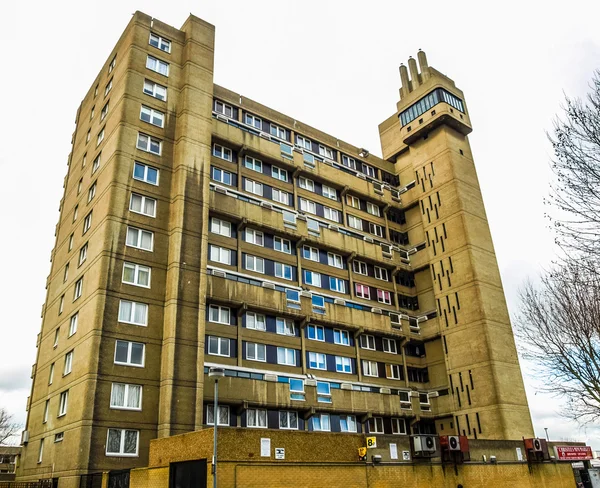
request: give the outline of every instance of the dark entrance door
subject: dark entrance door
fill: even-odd
[[[206,488],[207,484],[207,463],[206,459],[174,463],[171,463],[170,468],[170,481],[169,488]]]
[[[108,484],[108,488],[129,488],[130,470],[121,470],[119,471],[110,471],[109,474]]]

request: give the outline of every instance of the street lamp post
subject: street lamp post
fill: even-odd
[[[214,390],[213,422],[214,428],[213,451],[212,469],[213,479],[213,488],[217,488],[217,437],[218,415],[218,384],[219,378],[224,377],[224,369],[217,367],[210,367],[208,375],[210,377],[214,377],[215,381]]]

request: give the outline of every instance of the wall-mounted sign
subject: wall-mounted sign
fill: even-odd
[[[376,437],[368,437],[366,438],[367,444],[367,448],[376,448],[377,446]]]
[[[275,459],[280,460],[284,460],[285,458],[285,448],[275,448]]]
[[[554,446],[554,448],[557,460],[568,461],[574,461],[589,460],[593,458],[592,450],[590,446]]]

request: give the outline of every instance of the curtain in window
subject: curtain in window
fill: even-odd
[[[140,404],[141,388],[143,388],[139,385],[129,385],[127,403],[127,407],[134,408],[139,408]]]
[[[125,399],[125,384],[113,383],[111,399],[111,406],[124,406],[125,404],[124,397]]]
[[[123,452],[127,454],[135,454],[137,450],[138,431],[126,430],[125,432],[124,447]]]
[[[126,321],[128,321],[127,322],[131,320],[131,316],[132,302],[122,300],[120,304],[120,309],[119,320]]]
[[[112,453],[119,453],[120,451],[121,431],[117,429],[109,429],[108,435],[107,448],[107,452]]]
[[[134,322],[138,324],[146,324],[147,318],[147,312],[148,306],[145,304],[136,303],[134,310]]]

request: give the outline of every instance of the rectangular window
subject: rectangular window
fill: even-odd
[[[281,318],[278,317],[276,320],[276,333],[282,335],[295,336],[295,328],[293,320]]]
[[[374,336],[370,335],[364,335],[364,334],[360,336],[360,347],[364,349],[375,350],[375,341]]]
[[[331,392],[331,388],[329,382],[317,382],[317,401],[324,403],[332,403]]]
[[[74,235],[73,233],[70,235],[68,247],[68,251],[71,251],[73,247],[74,239]]]
[[[145,122],[149,123],[158,127],[163,128],[164,124],[165,114],[159,111],[143,105],[142,104],[140,114],[140,119]]]
[[[364,275],[368,275],[367,266],[367,264],[363,262],[354,260],[356,261],[353,261],[353,271],[358,274]]]
[[[227,237],[232,237],[232,223],[228,222],[212,216],[211,221],[210,232]]]
[[[351,195],[347,195],[346,198],[346,200],[347,204],[354,208],[360,209],[360,200],[356,197]]]
[[[353,433],[357,432],[356,416],[352,415],[340,415],[340,428],[341,432],[349,432]]]
[[[230,308],[216,305],[209,305],[209,321],[211,322],[223,324],[230,325],[231,321],[230,322],[231,316],[231,312]]]
[[[311,272],[313,271],[304,270],[304,283],[310,285],[317,287],[321,287],[321,276],[319,273]]]
[[[285,239],[275,236],[274,239],[274,249],[277,251],[288,254],[291,254],[291,241],[287,239]]]
[[[107,101],[105,105],[103,107],[101,111],[100,118],[101,123],[106,117],[108,113],[109,109],[109,102]]]
[[[249,125],[259,130],[262,130],[262,120],[259,118],[251,114],[247,113],[246,112],[244,120],[245,124]]]
[[[97,142],[96,146],[99,146],[102,142],[104,138],[105,134],[105,130],[103,127],[98,134],[97,137]]]
[[[90,141],[91,137],[91,129],[89,129],[86,135],[86,143],[88,143]]]
[[[384,338],[382,339],[383,345],[383,351],[387,353],[397,354],[397,344],[395,340],[393,339]]]
[[[113,79],[111,78],[105,87],[104,94],[105,98],[111,90],[112,88],[113,83]]]
[[[323,156],[329,159],[333,159],[334,157],[333,150],[328,147],[325,146],[320,144],[319,147],[319,155]]]
[[[330,277],[329,280],[329,286],[330,290],[335,291],[339,293],[346,293],[346,291],[345,280],[344,280],[340,278]]]
[[[83,283],[83,277],[80,278],[80,279],[76,281],[74,288],[74,294],[73,301],[74,301],[81,297],[82,293]]]
[[[303,256],[304,258],[312,261],[319,262],[319,250],[316,248],[308,246],[303,246]]]
[[[393,364],[387,364],[385,365],[386,369],[386,376],[388,379],[392,379],[401,380],[402,378],[402,367],[401,365]]]
[[[252,170],[257,172],[262,173],[262,161],[259,160],[250,156],[246,155],[244,159],[244,163],[245,167]]]
[[[276,262],[274,268],[275,266],[275,276],[278,277],[289,280],[292,280],[292,266],[290,265],[285,264]]]
[[[340,215],[338,211],[334,209],[324,206],[324,216],[326,219],[334,221],[338,223],[340,222]]]
[[[95,197],[97,184],[95,181],[91,186],[88,191],[88,197],[87,202],[89,203]]]
[[[92,120],[95,114],[95,106],[93,106],[91,110],[90,116],[90,120]]]
[[[290,348],[278,347],[277,350],[277,364],[283,365],[296,366],[296,354],[295,350]]]
[[[355,283],[355,293],[358,298],[370,299],[370,290],[368,286],[357,283]]]
[[[134,457],[138,456],[139,431],[133,430],[109,428],[108,430],[106,446],[106,456],[123,456]]]
[[[388,278],[388,271],[387,269],[376,266],[375,265],[374,270],[375,278],[384,281],[389,281]]]
[[[376,361],[362,360],[363,374],[364,376],[378,377],[378,366]]]
[[[67,391],[61,392],[59,399],[59,404],[58,417],[60,417],[66,414],[67,413],[68,403],[68,389]]]
[[[230,421],[229,418],[230,414],[228,406],[218,405],[218,413],[217,426],[229,426]],[[206,425],[214,425],[214,405],[208,404],[207,407],[207,412]]]
[[[51,385],[53,381],[53,378],[55,363],[52,363],[50,367],[49,374],[48,386],[49,385]]]
[[[227,117],[233,117],[233,110],[232,106],[229,105],[217,100],[215,100],[214,105],[214,111],[221,114],[225,115]]]
[[[383,418],[381,417],[371,417],[368,421],[368,425],[369,433],[384,433],[384,429]]]
[[[333,200],[337,200],[337,191],[333,188],[326,185],[322,185],[322,195]]]
[[[247,342],[246,345],[246,359],[255,361],[266,362],[266,345],[262,344]]]
[[[231,186],[232,182],[232,173],[223,170],[219,168],[213,167],[212,168],[212,179],[218,182],[222,183],[226,185]]]
[[[247,254],[245,257],[245,269],[251,271],[264,274],[264,259],[259,257],[253,256]]]
[[[82,234],[84,234],[91,228],[92,220],[92,211],[90,211],[86,216],[83,223],[83,229]]]
[[[369,232],[379,237],[384,237],[384,230],[382,226],[376,224],[370,223],[369,224]]]
[[[87,251],[88,245],[87,243],[80,249],[78,263],[79,266],[84,263],[87,257]]]
[[[156,155],[161,155],[162,146],[162,142],[156,138],[142,133],[138,133],[138,135],[136,147],[143,151],[149,152]]]
[[[68,352],[65,356],[64,365],[63,376],[65,376],[71,373],[72,369],[72,365],[73,361],[74,352],[73,350]]]
[[[64,440],[64,432],[60,432],[55,434],[54,442],[56,443],[61,442]]]
[[[222,356],[226,357],[230,357],[230,339],[226,338],[219,337],[213,336],[208,336],[208,354]]]
[[[111,390],[110,407],[114,409],[141,410],[142,408],[142,386],[138,385],[119,383],[112,383]]]
[[[222,146],[218,144],[214,144],[213,147],[213,156],[223,159],[227,161],[233,161],[233,158],[231,149]]]
[[[63,282],[66,282],[68,278],[69,267],[69,263],[68,262],[65,266],[63,276]]]
[[[329,252],[327,255],[328,259],[328,265],[331,266],[341,269],[343,269],[343,260],[342,256],[339,255],[334,253]]]
[[[58,315],[62,314],[64,307],[64,303],[65,295],[63,294],[60,299],[59,306]],[[76,298],[73,299],[76,300]]]
[[[377,292],[378,302],[383,303],[389,305],[391,304],[391,295],[389,291],[388,291],[377,289]]]
[[[134,164],[133,178],[137,180],[145,182],[154,185],[158,185],[159,173],[158,169],[148,165],[136,161]]]
[[[162,75],[167,76],[169,75],[169,64],[156,58],[152,56],[148,55],[147,58],[146,67],[151,70],[156,72]]]
[[[38,453],[38,458],[37,462],[38,464],[42,463],[43,457],[44,438],[43,437],[40,441]]]
[[[146,266],[141,265],[127,262],[124,262],[123,269],[122,282],[133,285],[148,288],[150,288],[151,276],[151,268]]]
[[[46,400],[45,403],[43,418],[43,423],[46,423],[48,419],[49,413],[49,406],[50,400]]]
[[[111,61],[108,68],[108,73],[110,74],[114,69],[116,65],[116,54]]]
[[[290,398],[293,400],[305,400],[304,381],[300,379],[290,378],[289,380]]]
[[[272,199],[277,202],[281,203],[285,205],[289,205],[289,195],[287,192],[274,188],[272,190]]]
[[[286,129],[277,126],[271,123],[270,126],[270,134],[281,139],[287,140],[287,134]]]
[[[134,193],[132,193],[130,201],[130,211],[151,217],[155,217],[156,215],[157,200],[156,199]]]
[[[267,409],[261,409],[249,408],[246,412],[247,427],[252,428],[267,428]]]
[[[325,337],[324,328],[323,326],[315,325],[310,325],[310,323],[307,327],[307,335],[308,339],[320,341],[325,341]]]
[[[324,353],[309,352],[309,368],[314,369],[326,370],[326,357]]]
[[[289,430],[289,429],[298,430],[298,413],[295,411],[279,411],[279,428]]]
[[[124,323],[135,325],[144,326],[148,326],[148,304],[127,300],[120,299],[118,321]]]
[[[351,215],[348,215],[348,225],[353,228],[358,230],[362,230],[363,228],[363,224],[361,219]]]
[[[288,171],[275,166],[272,166],[272,177],[281,181],[286,182],[288,181]]]
[[[330,419],[329,414],[315,414],[312,418],[313,431],[327,431],[327,432],[331,430],[330,425]]]
[[[150,33],[149,44],[167,53],[171,53],[171,41],[164,38],[153,33]]]
[[[158,99],[162,101],[166,101],[167,97],[167,88],[161,85],[156,83],[149,80],[144,80],[144,84],[143,91],[146,94]]]
[[[381,216],[380,209],[380,207],[372,203],[368,202],[367,203],[367,212],[372,215],[379,217]]]
[[[368,176],[375,178],[375,169],[372,167],[365,164],[363,164],[362,167],[362,171]]]
[[[352,374],[351,358],[337,356],[335,357],[336,367],[336,371],[339,372]]]
[[[350,345],[349,332],[345,330],[338,329],[334,329],[334,343],[336,344],[348,346]]]
[[[145,345],[142,343],[119,340],[116,340],[114,363],[116,364],[133,366],[144,367]]]
[[[99,168],[101,160],[101,153],[97,155],[92,164],[91,172],[92,176]]]
[[[303,189],[313,192],[314,192],[314,181],[306,178],[304,177],[299,177],[298,182],[298,186]]]
[[[266,319],[265,315],[252,312],[246,312],[246,328],[255,330],[266,331]]]
[[[78,313],[76,313],[72,316],[71,317],[69,327],[68,337],[70,337],[76,333],[77,332],[78,324]]]
[[[58,346],[60,334],[60,327],[58,327],[55,332],[54,342],[53,344],[53,348],[55,348]]]
[[[263,187],[262,183],[256,182],[252,180],[248,179],[244,179],[244,187],[245,191],[261,196],[263,195]]]
[[[245,228],[245,241],[251,244],[260,246],[264,246],[264,232],[249,228]]]
[[[399,435],[406,435],[407,433],[405,419],[401,418],[392,418],[391,420],[392,430],[392,434]]]
[[[154,236],[153,232],[129,226],[127,227],[126,244],[127,246],[152,252],[153,250],[153,240]]]

